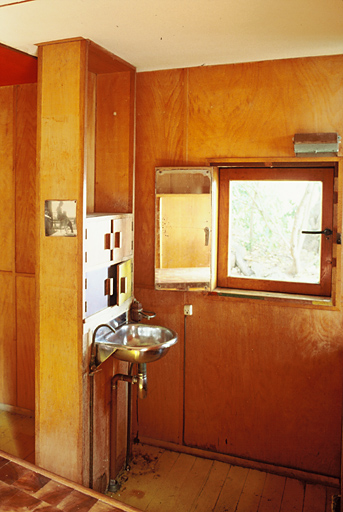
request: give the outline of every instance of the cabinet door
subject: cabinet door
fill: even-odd
[[[113,265],[109,267],[105,267],[94,269],[86,273],[85,280],[85,316],[88,317],[112,305],[115,305],[117,300],[116,283],[116,269]]]
[[[131,259],[117,265],[117,304],[121,305],[128,299],[132,296],[132,261]]]
[[[113,219],[112,226],[112,259],[113,263],[117,263],[128,257],[132,255],[133,250],[132,243],[132,219],[130,215],[126,217],[118,218]]]
[[[100,217],[91,217],[86,219],[85,254],[85,264],[87,268],[113,263],[117,263],[131,256],[133,252],[132,229],[132,215],[122,217],[110,216]]]
[[[87,219],[86,224],[85,247],[85,263],[87,268],[93,267],[98,265],[109,264],[111,260],[111,253],[109,241],[109,237],[111,232],[111,221],[110,217],[99,217],[97,218]]]

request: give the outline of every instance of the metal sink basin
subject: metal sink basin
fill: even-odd
[[[155,361],[166,355],[170,347],[174,345],[178,339],[177,333],[172,330],[165,327],[145,324],[141,323],[124,324],[114,331],[107,329],[105,325],[99,329],[99,334],[95,340],[97,351],[97,361],[99,365],[111,355],[117,359],[128,362],[141,364]]]

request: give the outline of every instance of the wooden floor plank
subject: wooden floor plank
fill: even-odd
[[[184,483],[187,479],[189,483],[189,475],[192,468],[196,461],[196,457],[187,454],[181,453],[172,468],[163,486],[160,490],[159,495],[152,500],[147,507],[146,510],[150,512],[168,512],[177,510],[175,503],[176,504],[180,497],[180,493],[184,487]]]
[[[228,464],[223,463],[218,461],[214,461],[212,466],[210,470],[208,478],[200,492],[190,508],[190,512],[208,512],[214,510],[216,504],[218,499],[219,494],[223,486],[226,479],[231,466]]]
[[[235,466],[231,466],[229,471],[225,482],[220,492],[218,500],[214,509],[215,512],[234,511],[236,510],[236,507],[242,493],[245,482],[249,473],[248,469]]]
[[[131,464],[131,471],[128,473],[123,473],[119,479],[122,488],[116,493],[109,495],[126,504],[134,506],[144,511],[150,502],[159,492],[179,456],[177,452],[166,451],[152,446],[145,445],[142,449],[135,449],[133,461]]]
[[[250,469],[247,476],[236,510],[238,512],[257,512],[259,506],[265,483],[267,474],[263,472],[255,470]]]
[[[209,477],[210,472],[213,465],[213,461],[202,458],[195,458],[195,461],[188,474],[184,480],[177,494],[174,499],[170,500],[170,502],[164,510],[185,510],[189,511],[195,502]]]
[[[113,494],[114,498],[144,511],[153,512],[209,512],[331,512],[332,495],[339,495],[339,489],[304,483],[298,480],[247,469],[212,460],[200,458],[147,445],[134,445],[133,450],[134,455],[130,473],[123,472],[122,487],[118,493]],[[0,410],[0,449],[34,463],[34,419],[29,417]]]
[[[280,512],[303,512],[303,507],[305,488],[305,484],[297,480],[291,478],[287,478],[281,507]]]
[[[265,483],[258,510],[258,512],[279,512],[281,505],[285,487],[286,482],[286,478],[284,477],[272,474],[268,474]]]
[[[325,512],[326,508],[326,489],[324,486],[311,484],[306,484],[305,491],[305,496],[304,503],[303,512]]]

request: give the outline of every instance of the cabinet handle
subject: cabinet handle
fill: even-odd
[[[121,248],[122,244],[122,233],[119,231],[114,233],[114,248]]]
[[[113,295],[114,289],[113,278],[108,278],[104,280],[105,288],[105,295],[111,296]]]
[[[124,293],[123,294],[127,293],[127,277],[122,277],[120,280],[120,293]]]
[[[105,241],[104,246],[106,250],[111,250],[113,247],[113,234],[111,233],[106,233],[105,236]]]

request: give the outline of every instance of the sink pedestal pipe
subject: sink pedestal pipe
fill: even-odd
[[[115,393],[118,381],[123,381],[128,383],[127,416],[127,429],[126,452],[126,457],[124,469],[128,472],[130,469],[129,462],[131,455],[131,420],[132,398],[132,385],[138,383],[138,398],[144,399],[147,395],[147,377],[146,364],[142,363],[138,364],[138,375],[132,375],[133,363],[131,363],[129,367],[129,371],[128,375],[122,374],[116,374],[111,381],[111,415],[110,438],[110,478],[108,487],[108,491],[113,493],[119,491],[120,485],[116,479],[115,469],[116,463],[116,456],[117,452],[115,435],[117,422],[117,405],[115,402]]]

